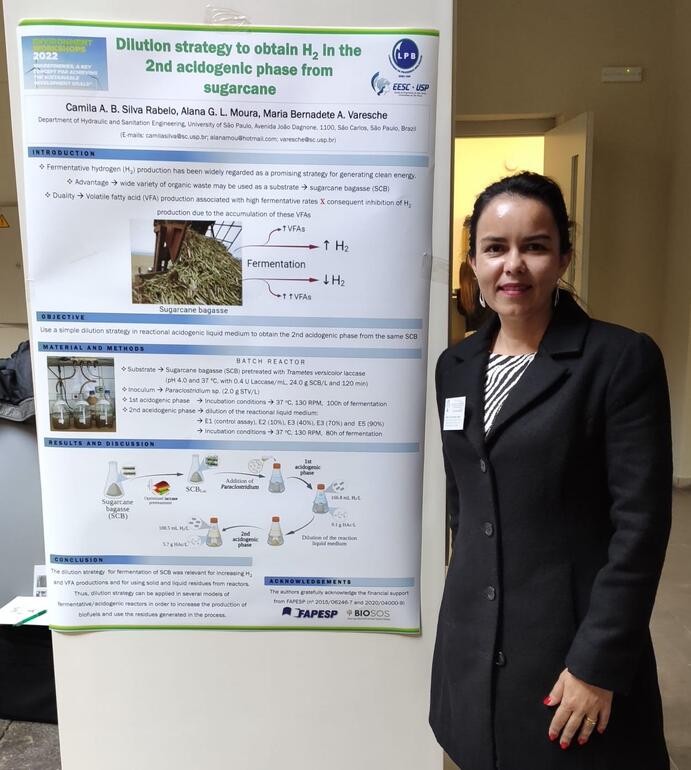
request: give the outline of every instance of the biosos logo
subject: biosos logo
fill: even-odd
[[[389,609],[379,608],[374,607],[370,609],[347,609],[347,615],[349,620],[375,619],[378,620],[391,620],[391,613]]]
[[[389,60],[394,69],[401,73],[410,74],[420,65],[422,58],[417,45],[414,41],[408,38],[402,38],[395,43],[389,56]]]
[[[289,606],[285,606],[282,611],[282,616],[289,616],[295,618],[302,618],[311,619],[315,618],[324,619],[331,619],[338,615],[338,610],[323,610],[299,608],[294,608]]]

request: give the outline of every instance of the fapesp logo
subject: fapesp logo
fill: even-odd
[[[294,608],[289,606],[285,606],[282,611],[282,616],[287,616],[295,618],[300,618],[311,619],[315,618],[322,619],[331,619],[338,615],[338,610],[323,610],[299,608]]]
[[[418,67],[422,58],[417,45],[414,41],[408,38],[402,38],[396,42],[392,49],[389,59],[391,64],[398,72],[405,73],[410,73]]]

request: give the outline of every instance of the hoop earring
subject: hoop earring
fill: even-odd
[[[560,289],[559,291],[559,287],[557,284],[555,291],[554,299],[553,304],[555,308],[558,304],[559,300]]]
[[[486,302],[481,292],[479,292],[479,302],[482,308],[486,308]]]

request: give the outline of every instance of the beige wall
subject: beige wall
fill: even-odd
[[[691,56],[685,36],[691,27],[691,5],[685,0],[573,0],[567,4],[548,0],[458,0],[458,69],[456,77],[457,112],[463,115],[518,115],[528,113],[571,117],[586,110],[594,112],[594,148],[589,294],[589,309],[594,316],[648,332],[663,348],[670,376],[673,404],[676,475],[691,477],[691,428],[684,423],[684,392],[688,391],[687,374],[691,244],[684,226],[691,198],[691,149],[687,139],[691,125],[691,101],[684,96],[691,84]],[[599,70],[606,65],[640,65],[645,69],[642,83],[601,83]],[[691,407],[686,412],[686,423],[691,422]],[[670,115],[677,113],[676,127]]]
[[[688,96],[691,83],[691,53],[688,40],[688,32],[691,27],[691,4],[686,0],[677,0],[674,5],[672,48],[674,55],[673,63],[675,75],[672,84],[674,95],[673,109],[669,117],[675,161],[670,171],[670,185],[671,191],[667,221],[667,270],[662,318],[663,322],[663,340],[670,381],[675,433],[675,475],[687,480],[691,479],[691,239],[690,235],[691,181],[691,101]]]

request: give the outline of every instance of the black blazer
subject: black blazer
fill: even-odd
[[[454,546],[440,612],[433,666],[430,722],[441,744],[464,770],[537,770],[559,768],[598,770],[666,770],[669,766],[664,740],[657,676],[648,627],[670,528],[672,474],[669,405],[663,359],[654,342],[644,334],[590,319],[569,295],[563,294],[535,358],[511,392],[485,438],[483,422],[484,382],[489,348],[499,326],[496,318],[441,355],[437,367],[437,394],[441,420],[447,397],[467,396],[464,429],[442,432]],[[541,704],[565,665],[579,679],[615,691],[611,721],[605,734],[565,751],[546,738],[553,711]]]

